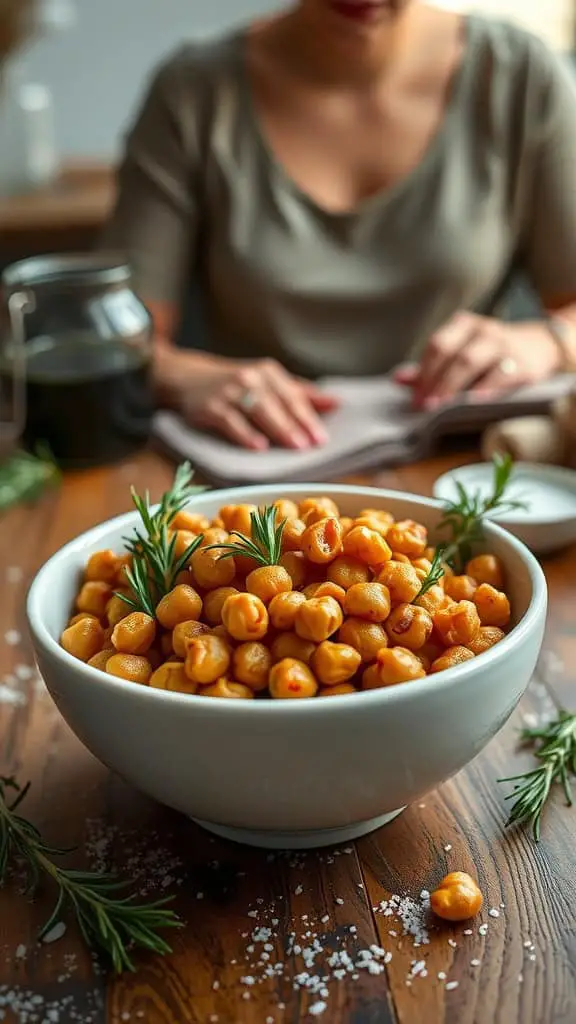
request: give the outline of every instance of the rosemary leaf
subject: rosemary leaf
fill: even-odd
[[[17,451],[0,464],[0,511],[4,511],[10,507],[21,502],[33,501],[40,496],[46,487],[55,485],[60,479],[60,471],[48,451],[39,447],[35,455],[24,451]]]
[[[209,549],[222,551],[221,559],[229,558],[235,555],[246,556],[252,559],[261,567],[279,564],[282,552],[282,538],[285,526],[286,520],[276,523],[277,510],[276,506],[267,506],[251,513],[251,537],[247,537],[237,531],[232,531],[231,536],[237,537],[236,541],[221,544],[211,545]]]
[[[443,549],[440,547],[436,549],[432,563],[428,574],[423,581],[420,590],[412,602],[413,604],[417,603],[419,598],[423,597],[427,592],[441,580],[445,573],[442,563],[445,559]]]

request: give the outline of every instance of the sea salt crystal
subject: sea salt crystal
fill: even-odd
[[[342,898],[338,897],[337,897],[335,901],[336,903],[337,904],[341,906],[344,905],[344,901]]]
[[[446,991],[452,991],[456,989],[459,985],[459,981],[451,981],[453,982],[448,982],[445,987]]]
[[[453,948],[457,948],[457,944],[453,939],[449,938],[448,940],[448,944]]]
[[[444,846],[444,851],[446,852],[450,852],[452,849],[452,845],[450,844],[448,844]]]
[[[15,666],[14,672],[18,680],[23,681],[27,681],[31,679],[34,675],[34,671],[32,667],[24,664],[19,664]]]
[[[26,958],[27,948],[24,944],[20,944],[17,948],[15,954],[15,959],[19,960]]]
[[[473,930],[471,929],[467,929],[462,933],[466,936],[470,936],[473,934]]]
[[[488,925],[485,923],[480,925],[478,931],[481,936],[485,936],[487,933],[488,929]]]
[[[329,916],[330,915],[325,914],[321,919],[321,923],[328,923],[330,919]]]
[[[220,982],[217,980],[215,980],[212,985],[213,990],[216,991],[220,988]]]
[[[294,895],[298,896],[302,894],[303,893],[303,889],[302,885],[297,885],[294,891]]]
[[[493,918],[499,918],[500,914],[499,910],[495,908],[491,908],[489,911],[489,915]]]
[[[353,934],[357,934],[357,930],[356,926],[352,925],[351,925],[349,929],[350,933]]]
[[[20,633],[16,630],[8,630],[5,634],[5,641],[8,646],[16,646],[21,643],[22,637]]]
[[[323,1014],[327,1008],[327,1003],[324,1001],[318,1001],[310,1006],[308,1013],[313,1016],[319,1016]]]
[[[480,965],[480,960],[476,959],[473,959],[470,961],[471,965],[471,966],[476,967]]]
[[[54,926],[43,938],[43,943],[50,944],[59,940],[63,937],[66,932],[66,926],[64,922],[57,922]]]
[[[26,703],[26,698],[25,694],[16,689],[14,689],[4,683],[0,683],[0,704],[3,704],[15,706],[24,706]]]
[[[439,980],[445,980],[447,976],[446,977],[446,973],[441,971],[442,972],[439,972],[437,976]]]

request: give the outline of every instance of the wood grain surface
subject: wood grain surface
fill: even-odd
[[[544,562],[550,590],[550,616],[539,674],[507,727],[466,770],[413,806],[386,828],[344,849],[298,854],[272,854],[218,841],[173,812],[152,803],[96,762],[69,731],[31,670],[33,660],[23,616],[26,589],[35,571],[60,545],[88,527],[129,508],[128,485],[159,494],[170,480],[173,467],[151,452],[125,465],[66,477],[63,486],[30,508],[12,510],[0,519],[0,773],[12,772],[33,782],[26,811],[53,843],[78,846],[77,863],[122,867],[143,893],[176,893],[176,907],[187,925],[174,938],[174,953],[166,958],[139,956],[137,973],[113,979],[92,963],[72,925],[58,942],[40,946],[34,937],[50,906],[49,893],[32,903],[9,887],[0,891],[0,1021],[118,1024],[125,1021],[155,1024],[291,1024],[318,1019],[333,1024],[572,1024],[576,1018],[576,895],[573,854],[576,816],[556,793],[546,813],[541,844],[537,847],[526,832],[505,833],[505,791],[495,780],[523,769],[531,756],[516,749],[516,731],[524,716],[544,714],[551,704],[576,705],[576,549]],[[429,929],[428,942],[416,947],[396,916],[380,906],[394,894],[419,899],[420,890],[432,889],[447,870],[468,870],[478,878],[486,899],[481,918],[469,925]],[[448,456],[373,477],[372,483],[427,494],[437,474],[474,456]],[[341,969],[325,966],[334,951],[346,951],[356,966],[373,945],[376,968]],[[329,976],[324,994],[303,990],[302,972]],[[321,950],[310,968],[289,948],[315,945]]]

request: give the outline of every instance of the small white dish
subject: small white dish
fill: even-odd
[[[522,541],[533,553],[546,554],[567,547],[576,542],[576,471],[567,468],[527,462],[518,462],[514,466],[507,495],[512,500],[524,502],[526,507],[507,512],[493,512],[489,517]],[[458,500],[457,483],[465,487],[468,493],[479,492],[483,497],[489,495],[493,488],[493,463],[465,464],[437,478],[433,488],[434,497],[442,501]]]

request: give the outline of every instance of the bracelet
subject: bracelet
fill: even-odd
[[[562,362],[559,372],[564,373],[576,373],[576,327],[567,321],[558,317],[551,317],[546,320],[546,325],[548,330],[556,344],[561,356]]]

